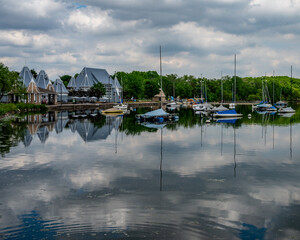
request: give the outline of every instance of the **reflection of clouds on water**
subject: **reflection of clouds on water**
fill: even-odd
[[[34,134],[29,147],[25,148],[21,145],[13,149],[0,164],[1,173],[0,220],[1,226],[14,226],[19,223],[18,216],[34,210],[38,211],[41,217],[46,220],[57,222],[57,228],[84,231],[106,231],[119,230],[127,233],[142,228],[151,232],[164,228],[176,232],[180,226],[184,226],[178,236],[196,240],[200,235],[207,239],[209,234],[214,234],[234,240],[234,232],[247,228],[241,223],[248,223],[260,229],[267,228],[266,236],[271,235],[277,227],[277,216],[282,215],[282,207],[293,209],[294,205],[299,204],[300,191],[296,161],[289,161],[289,127],[275,127],[275,147],[273,151],[272,126],[267,129],[267,146],[261,138],[261,125],[247,125],[236,129],[237,149],[237,177],[233,175],[234,162],[233,149],[234,131],[233,127],[223,128],[223,152],[221,156],[221,125],[204,126],[201,144],[201,126],[187,129],[179,127],[176,132],[163,128],[162,192],[159,192],[160,175],[159,168],[160,161],[161,131],[151,133],[145,132],[135,136],[121,136],[114,124],[104,128],[104,135],[96,133],[100,129],[87,120],[82,120],[83,125],[64,130],[57,135],[50,132],[43,146]],[[291,233],[298,235],[296,230],[285,227],[279,236],[287,236]],[[299,136],[293,135],[293,146],[299,145]],[[299,157],[299,150],[295,146],[294,155]],[[300,126],[294,125],[292,130],[296,133]]]
[[[261,187],[256,189],[252,189],[254,190],[248,194],[255,199],[259,200],[263,202],[272,202],[282,206],[289,206],[290,204],[295,202],[300,203],[300,193],[299,191],[300,189],[296,187],[292,187],[286,188],[286,186],[270,186],[266,187]]]

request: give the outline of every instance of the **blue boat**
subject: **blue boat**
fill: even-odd
[[[227,118],[241,117],[244,115],[237,113],[235,109],[231,109],[233,110],[222,111],[216,112],[217,113],[213,114],[213,117],[219,117],[224,118],[229,117]]]
[[[238,119],[241,119],[239,118],[221,118],[223,119],[219,118],[216,122],[218,123],[222,123],[235,124]]]

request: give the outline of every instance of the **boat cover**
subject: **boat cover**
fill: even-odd
[[[220,123],[228,123],[235,124],[237,120],[237,118],[232,118],[228,119],[218,119],[217,122]]]
[[[141,116],[141,117],[145,118],[160,117],[167,116],[170,114],[166,112],[162,109],[158,109],[158,110],[151,111],[146,113],[142,115]]]
[[[164,128],[165,125],[166,127],[166,124],[157,124],[146,122],[145,123],[141,123],[141,125],[146,126],[144,127],[159,129]]]
[[[218,110],[217,114],[237,114],[236,110],[232,109],[233,110],[219,111]]]

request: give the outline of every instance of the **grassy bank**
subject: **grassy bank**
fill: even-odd
[[[38,104],[20,103],[15,103],[17,104],[12,103],[6,104],[0,103],[0,116],[2,116],[9,113],[13,113],[30,112],[42,112],[47,111],[47,106],[43,104]]]

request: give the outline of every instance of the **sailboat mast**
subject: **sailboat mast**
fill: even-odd
[[[161,156],[160,163],[160,191],[162,191],[162,168],[163,154],[163,130],[161,127],[161,154],[160,158]]]
[[[203,90],[202,81],[203,83],[202,78],[202,73],[201,75],[201,103],[203,100]]]
[[[221,106],[223,103],[223,82],[222,71],[221,74]]]
[[[293,82],[292,77],[293,79],[292,74],[292,65],[291,67],[291,101],[293,101],[293,95],[292,86]]]
[[[275,103],[275,96],[274,83],[274,72],[275,72],[273,69],[273,98],[272,96],[273,100],[273,107]]]
[[[162,107],[162,90],[163,92],[162,87],[162,69],[161,54],[161,44],[160,47],[160,74],[161,88],[161,109]]]
[[[263,84],[264,84],[262,79],[262,100],[264,102],[265,102],[264,89],[264,85]]]
[[[205,81],[205,98],[207,104],[207,90],[206,79]]]
[[[234,104],[236,101],[236,53],[234,56]]]

